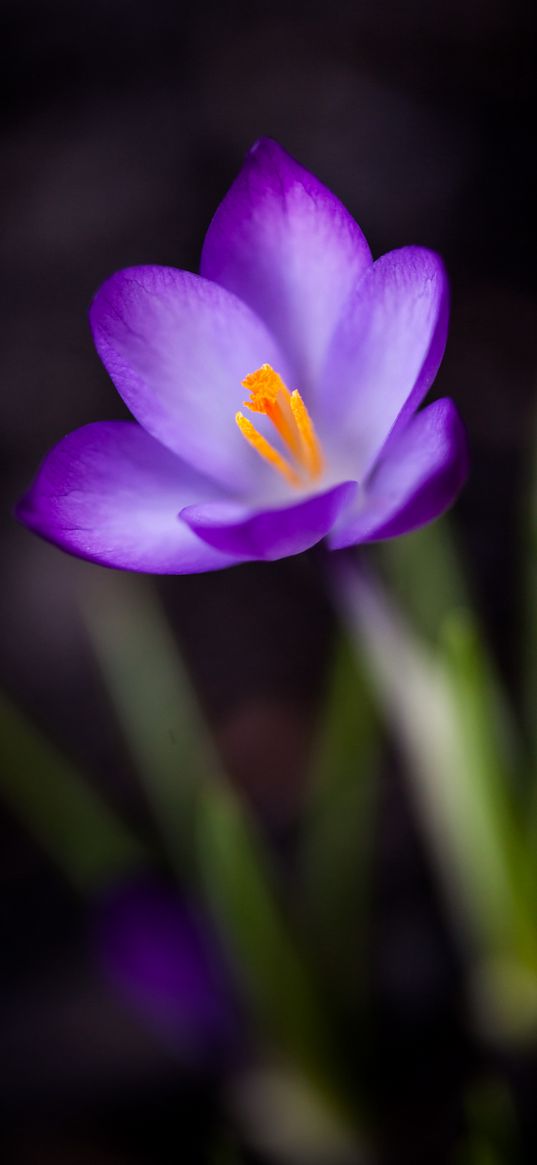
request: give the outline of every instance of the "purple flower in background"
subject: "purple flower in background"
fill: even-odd
[[[467,455],[464,433],[453,402],[445,398],[417,411],[434,378],[444,351],[448,317],[448,290],[442,262],[432,251],[405,246],[373,262],[363,234],[338,199],[271,140],[263,139],[252,148],[240,173],[212,220],[204,243],[200,275],[156,265],[133,268],[114,274],[97,293],[91,309],[91,324],[98,353],[135,420],[92,423],[67,436],[50,452],[17,513],[27,526],[71,553],[111,567],[158,573],[184,573],[210,570],[253,559],[274,559],[304,551],[325,537],[332,549],[401,535],[437,517],[451,504],[466,477]]]
[[[176,1053],[186,1060],[200,1064],[219,1055],[234,1055],[239,1043],[239,1015],[230,975],[206,921],[157,881],[146,878],[117,887],[100,902],[96,915],[93,938],[97,962],[108,979]]]

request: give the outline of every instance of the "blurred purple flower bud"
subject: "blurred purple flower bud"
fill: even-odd
[[[105,976],[178,1055],[190,1063],[200,1064],[233,1054],[240,1041],[239,1011],[230,974],[207,919],[156,880],[147,878],[122,885],[112,890],[100,901],[96,915],[93,936],[97,961]]]

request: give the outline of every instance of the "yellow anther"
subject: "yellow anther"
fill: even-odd
[[[250,443],[257,453],[282,474],[293,487],[300,487],[302,483],[299,476],[288,461],[277,451],[263,435],[258,432],[252,423],[239,412],[237,412],[235,419],[238,426],[245,439]]]
[[[297,465],[300,475],[241,414],[237,414],[237,423],[246,438],[260,454],[284,475],[293,485],[301,486],[304,479],[319,477],[323,468],[323,458],[312,420],[298,391],[291,393],[278,373],[268,364],[263,364],[260,368],[245,377],[241,384],[250,392],[250,399],[243,404],[252,411],[265,415],[269,418]]]
[[[310,415],[298,390],[294,390],[290,397],[290,408],[301,438],[303,453],[303,461],[312,477],[318,477],[323,471],[323,459],[321,450]]]
[[[250,392],[250,399],[242,403],[251,411],[267,415],[294,457],[300,460],[300,438],[295,425],[290,405],[291,395],[284,382],[277,372],[268,364],[264,364],[259,369],[245,377],[241,384]]]

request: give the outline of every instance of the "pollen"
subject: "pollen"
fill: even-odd
[[[284,476],[289,483],[298,488],[321,476],[324,464],[321,448],[310,415],[298,390],[290,392],[280,375],[268,364],[263,364],[260,368],[245,377],[241,384],[251,395],[243,404],[252,412],[267,416],[272,423],[289,457],[281,454],[255,427],[242,413],[236,413],[236,422],[243,436],[262,457]]]
[[[283,475],[292,486],[299,488],[302,483],[300,476],[286,458],[275,449],[269,442],[241,412],[236,412],[236,422],[242,434],[257,452],[263,458]]]

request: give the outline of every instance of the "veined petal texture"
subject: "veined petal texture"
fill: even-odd
[[[47,456],[31,488],[19,504],[18,516],[28,527],[67,551],[105,566],[152,573],[192,573],[216,569],[233,564],[237,556],[222,554],[197,537],[177,515],[190,501],[221,497],[221,492],[152,438],[137,423],[116,421],[90,424],[69,434]]]
[[[202,253],[201,274],[229,289],[249,304],[270,328],[292,363],[292,387],[302,391],[312,408],[317,381],[326,350],[350,292],[372,259],[363,233],[338,198],[274,142],[263,138],[249,153],[239,175],[217,211],[207,233]]]

